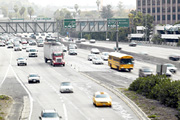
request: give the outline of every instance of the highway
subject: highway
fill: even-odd
[[[13,49],[8,49],[5,47],[1,47],[1,56],[5,56],[0,58],[2,67],[0,68],[1,86],[2,84],[1,93],[11,94],[9,95],[14,96],[21,93],[24,93],[19,96],[19,99],[29,95],[32,100],[32,102],[30,98],[30,119],[33,120],[38,119],[42,109],[56,109],[63,120],[107,120],[111,119],[116,120],[122,119],[120,120],[139,120],[138,116],[121,99],[111,92],[98,84],[92,81],[92,79],[102,80],[106,77],[106,81],[109,76],[109,81],[115,84],[117,80],[124,81],[123,84],[119,83],[119,87],[123,87],[127,86],[131,81],[125,81],[126,79],[120,76],[118,71],[110,70],[106,63],[103,65],[94,65],[89,61],[87,61],[87,54],[88,54],[86,50],[78,49],[78,56],[70,56],[66,54],[65,59],[67,63],[65,67],[53,67],[45,63],[43,57],[43,48],[39,48],[38,57],[33,58],[29,58],[28,54],[25,50],[21,51],[13,51]],[[105,91],[111,95],[113,101],[112,104],[112,108],[106,107],[95,107],[92,102],[92,96],[95,91]],[[59,93],[60,83],[64,81],[69,81],[73,83],[74,89],[74,93],[63,93],[65,94]],[[41,83],[37,83],[29,84],[27,78],[30,73],[38,73],[41,78]],[[16,59],[22,56],[27,57],[28,65],[26,66],[17,66],[17,62]],[[20,103],[16,112],[13,112],[10,118],[13,120],[12,116],[15,116],[19,109],[19,116],[23,106]],[[12,84],[15,82],[21,84],[16,86]],[[113,73],[111,77],[106,73]],[[104,72],[106,76],[101,76]],[[11,81],[8,80],[12,77]],[[130,72],[126,74],[131,74]],[[18,113],[16,116],[18,117]],[[89,75],[89,77],[86,76]]]
[[[34,120],[39,118],[40,114],[43,109],[56,109],[63,120],[111,120],[109,119],[118,120],[138,120],[140,119],[138,115],[121,99],[113,93],[98,83],[103,84],[112,88],[128,88],[131,83],[138,77],[138,70],[143,66],[147,66],[153,69],[155,74],[156,68],[156,64],[148,63],[145,61],[139,61],[135,60],[135,64],[134,68],[132,72],[123,72],[112,69],[110,69],[106,60],[103,65],[96,65],[92,64],[92,61],[88,61],[87,57],[91,50],[79,49],[78,47],[77,51],[78,55],[69,55],[65,52],[65,59],[66,63],[65,67],[54,67],[49,64],[44,62],[43,48],[38,46],[38,57],[33,57],[29,58],[28,54],[25,50],[21,51],[15,51],[12,49],[8,49],[5,47],[0,47],[1,52],[0,53],[1,57],[0,58],[0,79],[1,87],[0,92],[11,96],[14,98],[17,105],[13,107],[13,111],[10,116],[10,120],[14,120],[14,116],[18,118],[21,114],[23,103],[23,99],[29,95],[29,115],[30,120]],[[106,107],[95,107],[92,102],[92,95],[97,91],[104,91],[110,94],[112,98],[112,108]],[[74,93],[59,93],[60,86],[60,82],[68,81],[72,82],[74,89]],[[165,49],[163,48],[153,48],[145,46],[130,47],[127,45],[121,45],[123,49],[133,48],[130,51],[133,49],[133,51],[139,52],[138,49],[148,49],[150,54],[152,50],[156,57],[155,49]],[[41,82],[37,83],[29,84],[27,78],[30,73],[39,73]],[[22,56],[27,58],[28,66],[17,66],[17,58]],[[114,44],[107,44],[103,42],[98,42],[92,45],[109,47],[113,48]],[[173,75],[172,79],[175,80],[179,79],[180,72],[179,71]],[[175,50],[176,52],[179,50],[171,49],[166,50],[168,51]],[[82,44],[90,44],[86,42]]]
[[[146,46],[147,45],[139,45],[138,43],[136,47],[132,47],[130,46],[126,43],[120,43],[119,41],[119,47],[123,48],[122,49],[122,50],[130,52],[135,53],[141,54],[146,53],[151,56],[157,57],[165,59],[168,59],[169,55],[176,54],[180,55],[179,52],[180,50],[178,49],[174,49],[170,47],[166,46],[168,47],[163,47],[150,45]],[[87,41],[80,44],[86,44],[96,46],[100,46],[108,48],[112,48],[113,49],[116,45],[116,43],[115,42],[103,41],[97,41],[96,44],[89,44],[89,42]]]

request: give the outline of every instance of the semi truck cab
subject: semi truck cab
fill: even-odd
[[[53,59],[51,63],[53,66],[57,65],[61,65],[65,66],[64,55],[64,53],[62,52],[54,52],[53,51],[52,56]]]

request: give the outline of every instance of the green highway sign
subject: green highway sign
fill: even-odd
[[[51,18],[36,18],[36,20],[51,20]]]
[[[76,19],[64,19],[64,28],[76,28]]]
[[[24,20],[24,18],[13,18],[10,20]]]
[[[116,22],[118,22],[117,26],[118,24],[118,27],[129,27],[129,18],[109,18],[111,19],[107,19],[108,27],[116,27]]]

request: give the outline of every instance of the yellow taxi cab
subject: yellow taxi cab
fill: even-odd
[[[93,96],[93,104],[96,106],[107,106],[111,107],[112,105],[112,99],[109,95],[108,93],[104,92],[95,92]]]

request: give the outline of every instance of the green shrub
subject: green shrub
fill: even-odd
[[[9,97],[4,95],[0,95],[0,100],[9,100]]]
[[[134,91],[135,91],[140,94],[146,96],[146,97],[158,100],[163,104],[170,107],[177,108],[180,110],[180,81],[173,81],[172,83],[171,79],[166,77],[167,76],[163,76],[155,75],[157,76],[153,76],[137,78],[131,85],[130,83],[129,90]]]

